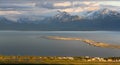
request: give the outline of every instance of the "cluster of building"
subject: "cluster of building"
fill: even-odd
[[[75,57],[69,56],[71,57],[66,56],[60,57],[56,56],[52,57],[53,56],[49,57],[51,56],[47,57],[43,56],[44,57],[40,56],[0,56],[0,62],[1,60],[4,61],[8,61],[12,60],[17,61],[35,61],[48,60],[75,60],[88,61],[98,61],[107,62],[108,61],[113,62],[111,61],[116,62],[120,62],[120,58],[115,59],[114,57],[114,59],[110,58],[94,57],[85,56],[83,57]]]
[[[106,62],[110,61],[108,62],[120,62],[120,58],[115,58],[117,59],[113,58],[115,59],[111,58],[107,58],[97,57],[92,57],[86,56],[83,58],[87,60],[85,61],[97,61]]]

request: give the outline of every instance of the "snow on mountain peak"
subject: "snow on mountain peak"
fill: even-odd
[[[86,18],[91,19],[93,19],[101,17],[103,18],[107,16],[120,16],[120,12],[116,9],[103,8],[101,8],[101,9],[89,12],[86,16]]]
[[[55,17],[59,17],[59,18],[63,17],[70,16],[70,14],[66,12],[56,11],[59,13],[55,15]]]

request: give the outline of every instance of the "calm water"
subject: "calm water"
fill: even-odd
[[[42,38],[41,36],[56,36],[73,37],[77,37],[91,39],[97,41],[104,42],[112,44],[119,44],[120,46],[120,32],[116,31],[0,31],[0,54],[3,55],[31,55],[48,56],[99,56],[103,57],[112,56],[120,56],[120,49],[116,49],[104,48],[90,46],[87,44],[83,42],[77,41],[69,41],[55,40],[51,40]]]

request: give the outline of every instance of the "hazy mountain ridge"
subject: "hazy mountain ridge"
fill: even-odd
[[[10,30],[120,30],[120,14],[119,10],[114,10],[106,8],[102,8],[102,9],[91,11],[86,11],[86,14],[84,15],[79,16],[77,15],[72,15],[66,12],[64,12],[58,11],[58,14],[55,15],[50,17],[38,16],[24,16],[19,18],[15,21],[13,21],[3,16],[0,16],[0,27],[1,27],[0,29],[5,30],[3,29]]]

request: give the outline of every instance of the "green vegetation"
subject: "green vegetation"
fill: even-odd
[[[79,57],[67,57],[69,56],[60,57],[56,56],[52,57],[48,56],[50,57],[35,56],[0,56],[0,64],[72,64],[87,65],[110,65],[108,64],[113,65],[120,65],[120,57],[110,57],[106,58],[96,57],[83,56]]]

